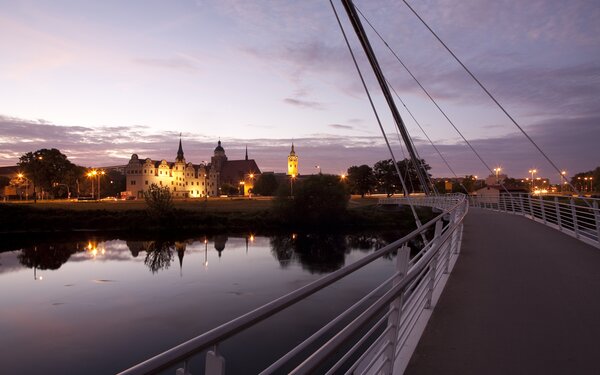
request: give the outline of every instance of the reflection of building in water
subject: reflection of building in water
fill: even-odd
[[[225,245],[228,240],[228,236],[226,235],[216,235],[214,238],[214,246],[217,251],[218,251],[219,257],[221,257],[221,252],[225,249]]]
[[[175,248],[178,256],[180,267],[180,276],[182,276],[182,267],[184,255],[186,248],[186,243],[184,242],[175,241]]]
[[[147,251],[148,247],[149,249],[153,241],[126,241],[126,244],[134,258],[138,256],[141,250],[142,251]]]

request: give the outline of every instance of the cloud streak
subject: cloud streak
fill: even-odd
[[[58,148],[77,164],[85,166],[104,166],[125,164],[133,152],[144,158],[173,160],[176,154],[179,134],[171,131],[158,132],[143,126],[94,128],[83,126],[61,126],[38,121],[30,121],[0,116],[0,161],[0,165],[14,165],[22,154],[42,148]],[[312,165],[321,165],[325,173],[342,173],[351,165],[370,164],[390,157],[380,136],[347,136],[323,133],[293,139],[300,159],[301,174],[313,173]],[[591,169],[597,165],[597,145],[599,116],[592,118],[559,118],[539,122],[532,126],[530,134],[547,153],[559,161],[559,166],[573,173],[580,170]],[[469,140],[490,166],[501,165],[510,175],[524,176],[527,168],[536,167],[548,178],[554,173],[519,132],[503,136]],[[243,159],[247,144],[250,158],[255,159],[263,171],[284,171],[291,144],[289,139],[256,138],[252,139],[231,138],[222,140],[229,159]],[[459,175],[473,174],[486,175],[487,171],[467,147],[460,142],[444,142],[437,145]],[[210,160],[217,141],[201,134],[187,134],[182,137],[186,160],[196,163]],[[450,176],[450,173],[428,142],[415,137],[415,143],[421,155],[433,167],[434,176]],[[402,153],[395,142],[393,146],[397,158],[402,158]],[[334,130],[347,125],[329,124]]]

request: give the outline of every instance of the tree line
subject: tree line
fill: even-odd
[[[43,195],[49,198],[64,198],[91,195],[92,190],[100,185],[102,196],[115,196],[125,189],[125,175],[115,170],[106,171],[104,175],[92,178],[88,177],[89,168],[77,165],[68,160],[67,156],[57,149],[44,149],[26,153],[21,156],[18,163],[19,172],[16,176],[0,181],[5,186],[10,185],[17,186],[26,185],[32,188],[27,190],[27,194],[35,199]]]

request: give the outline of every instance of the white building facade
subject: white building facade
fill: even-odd
[[[133,154],[125,169],[127,195],[142,199],[144,194],[152,184],[169,187],[174,198],[200,198],[210,196],[219,196],[221,186],[225,177],[228,183],[244,183],[251,189],[255,178],[260,172],[254,160],[248,160],[246,152],[246,160],[234,161],[228,161],[220,140],[214,151],[214,155],[209,164],[194,164],[185,160],[181,139],[175,162],[168,162],[164,160],[158,161],[148,158],[141,160],[137,154]],[[242,177],[230,177],[229,175],[236,176]]]

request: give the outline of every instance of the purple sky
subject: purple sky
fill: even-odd
[[[0,88],[0,165],[13,165],[21,154],[45,147],[57,147],[76,163],[87,166],[124,165],[132,153],[155,159],[174,160],[180,131],[187,160],[196,163],[209,159],[219,137],[230,159],[243,158],[245,145],[262,170],[284,171],[292,138],[300,159],[300,173],[313,173],[317,164],[327,173],[341,173],[354,164],[371,163],[389,156],[328,1],[86,1],[0,1]],[[600,166],[600,24],[600,3],[592,1],[549,1],[428,0],[410,2],[559,166],[570,174]],[[510,176],[523,177],[532,166],[551,179],[556,174],[510,122],[499,112],[400,1],[356,1],[358,6],[437,100],[491,167],[501,166]],[[388,79],[458,174],[487,175],[483,166],[372,32],[369,36]],[[398,158],[403,158],[391,118],[340,5],[336,2]],[[452,176],[403,108],[402,114],[419,151],[432,167],[434,176]]]

